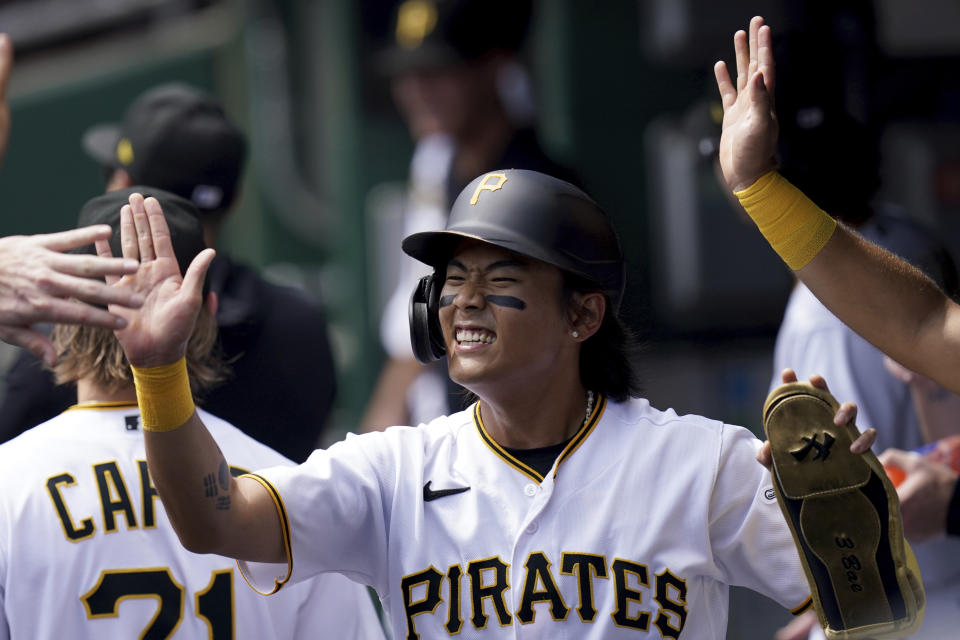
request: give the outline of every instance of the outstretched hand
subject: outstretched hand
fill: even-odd
[[[48,337],[43,333],[32,328],[32,324],[44,322],[90,325],[113,329],[122,326],[123,319],[95,305],[138,306],[141,301],[138,295],[127,289],[109,286],[102,281],[103,276],[117,278],[122,275],[136,272],[138,265],[134,260],[110,259],[88,255],[63,253],[111,237],[111,228],[106,225],[97,225],[63,232],[25,236],[0,237],[0,340],[26,348],[49,366],[55,363],[55,350]]]
[[[876,440],[877,434],[875,429],[869,428],[860,435],[850,446],[850,452],[857,454],[864,453],[870,449]],[[843,426],[854,422],[857,414],[857,407],[855,403],[843,401],[834,417],[834,425]],[[772,465],[772,458],[769,441],[765,441],[757,453],[756,460],[769,469]],[[822,376],[815,374],[810,376],[809,381],[814,387],[829,391],[826,381]],[[784,369],[781,375],[782,383],[787,384],[797,382],[797,377],[793,369]]]
[[[741,30],[734,35],[737,72],[736,85],[732,82],[725,62],[719,61],[713,66],[724,112],[719,150],[720,165],[727,185],[733,191],[743,190],[776,166],[775,157],[778,128],[773,102],[775,79],[775,68],[770,27],[763,24],[763,18],[758,16],[751,20],[748,34]]]
[[[140,259],[140,267],[135,274],[112,279],[112,285],[121,288],[129,288],[143,296],[144,303],[138,310],[110,306],[110,311],[127,320],[127,327],[115,330],[115,334],[131,364],[138,367],[152,367],[171,363],[183,356],[203,301],[202,289],[205,276],[215,254],[212,249],[206,249],[195,256],[183,277],[173,250],[170,234],[160,203],[153,197],[144,199],[141,194],[134,193],[129,196],[129,204],[121,208],[121,245],[124,258]],[[100,240],[96,245],[99,256],[111,256],[108,241]]]

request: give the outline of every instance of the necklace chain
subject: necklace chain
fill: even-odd
[[[595,398],[593,390],[587,390],[587,399],[584,422],[588,421],[593,410]]]

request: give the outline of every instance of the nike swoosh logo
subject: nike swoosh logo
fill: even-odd
[[[461,493],[470,490],[470,486],[464,487],[460,487],[448,489],[435,490],[431,489],[432,481],[428,481],[423,488],[423,498],[424,502],[432,501],[444,497]]]

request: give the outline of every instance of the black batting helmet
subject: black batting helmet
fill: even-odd
[[[453,205],[445,230],[416,233],[404,239],[402,247],[406,253],[442,272],[459,243],[465,239],[479,240],[552,265],[592,283],[607,296],[612,312],[617,314],[625,287],[625,266],[619,240],[607,216],[589,196],[572,184],[535,171],[513,169],[489,172],[475,179],[462,191]],[[435,274],[422,279],[411,298],[410,312],[411,338],[416,358],[425,363],[443,356],[445,352],[438,316],[439,283]]]

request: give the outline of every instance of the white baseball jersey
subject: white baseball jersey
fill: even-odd
[[[773,494],[769,473],[754,460],[759,443],[748,430],[697,417],[654,410],[645,399],[613,404],[600,397],[593,412],[544,477],[509,454],[486,433],[477,406],[416,428],[394,427],[384,432],[350,437],[295,468],[275,467],[255,474],[273,492],[288,531],[292,567],[241,562],[252,581],[266,587],[287,570],[292,583],[325,571],[338,571],[374,586],[380,595],[396,638],[544,638],[569,640],[660,637],[705,640],[725,638],[729,584],[747,586],[798,612],[809,607],[809,592],[792,539]]]
[[[336,574],[305,582],[280,599],[262,597],[245,585],[234,560],[214,555],[198,555],[185,550],[171,527],[148,473],[136,404],[106,403],[77,406],[0,446],[0,638],[20,640],[101,639],[239,639],[276,640],[326,637],[363,639],[384,637],[367,589]],[[199,413],[230,463],[245,469],[293,463],[229,424],[205,412]],[[209,490],[214,500],[218,481],[212,477]]]

